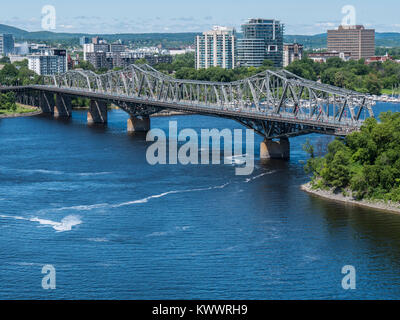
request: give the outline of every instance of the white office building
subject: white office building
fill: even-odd
[[[33,71],[40,75],[53,75],[66,72],[68,71],[68,67],[66,50],[53,49],[43,51],[39,54],[32,55],[28,56],[28,68]]]
[[[227,69],[234,69],[236,64],[236,40],[235,29],[231,28],[217,26],[211,31],[205,32],[200,36],[196,36],[196,69],[206,69],[212,67],[219,67]]]

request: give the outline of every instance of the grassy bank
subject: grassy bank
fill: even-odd
[[[24,115],[39,111],[39,109],[34,107],[18,104],[17,103],[17,107],[15,110],[11,110],[1,109],[0,107],[0,117],[2,116],[6,117],[9,116]]]
[[[394,90],[388,89],[382,89],[381,92],[384,95],[392,95],[392,94],[396,95],[400,95],[400,89],[397,89],[393,91]]]

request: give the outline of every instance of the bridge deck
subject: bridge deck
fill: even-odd
[[[80,88],[67,88],[51,86],[37,85],[31,85],[27,86],[0,87],[0,92],[12,91],[17,92],[25,92],[34,91],[39,92],[58,93],[75,97],[86,98],[105,101],[119,105],[123,102],[129,104],[153,107],[159,109],[165,109],[177,111],[184,111],[203,115],[223,117],[233,119],[241,119],[273,122],[283,124],[301,125],[310,128],[312,132],[316,132],[327,133],[339,136],[344,136],[358,129],[361,125],[363,121],[354,121],[349,118],[338,121],[333,116],[322,118],[318,120],[312,120],[301,115],[295,116],[291,113],[286,112],[282,112],[278,115],[267,111],[259,111],[255,108],[245,108],[232,110],[232,106],[218,106],[208,105],[203,103],[201,104],[183,100],[179,101],[159,101],[146,98],[141,98],[128,96],[121,94],[113,94],[83,90]],[[130,112],[130,109],[124,111]],[[293,133],[291,136],[297,135]]]

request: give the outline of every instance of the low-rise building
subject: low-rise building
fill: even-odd
[[[21,62],[28,59],[27,58],[26,56],[16,55],[9,55],[10,62],[13,63],[17,62]]]
[[[337,57],[338,58],[342,59],[344,61],[349,61],[352,57],[350,52],[337,52],[333,51],[331,52],[326,52],[312,53],[308,54],[308,58],[314,61],[314,62],[325,63],[328,59]]]
[[[284,58],[283,67],[286,67],[296,60],[301,60],[303,56],[303,44],[294,43],[292,44],[284,44]]]
[[[368,58],[365,60],[365,64],[369,65],[370,64],[374,62],[380,62],[382,63],[388,61],[395,61],[387,52],[386,55],[382,56],[375,56]]]

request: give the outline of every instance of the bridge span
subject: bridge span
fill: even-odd
[[[24,104],[40,107],[43,112],[59,117],[70,117],[72,112],[71,99],[78,97],[90,99],[90,105],[87,119],[89,123],[107,123],[107,105],[114,104],[130,115],[127,126],[129,132],[147,132],[150,128],[150,116],[164,110],[181,111],[232,119],[253,130],[265,139],[261,146],[261,158],[289,158],[289,138],[310,133],[318,133],[339,136],[344,136],[359,129],[366,117],[375,117],[372,108],[374,101],[372,97],[353,91],[303,79],[285,70],[272,71],[268,70],[247,79],[229,83],[186,80],[176,79],[159,72],[147,65],[132,65],[122,70],[99,75],[89,71],[75,70],[62,74],[43,77],[43,84],[22,86],[0,87],[0,92],[13,91],[16,95],[17,101]]]

